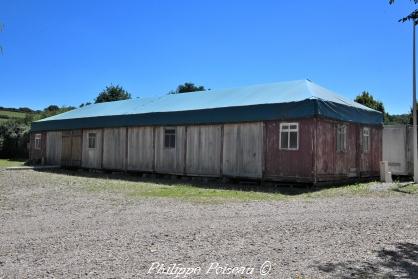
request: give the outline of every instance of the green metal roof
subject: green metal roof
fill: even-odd
[[[32,123],[32,131],[109,127],[152,125],[168,125],[218,123],[298,118],[304,117],[321,116],[351,122],[370,124],[381,124],[383,119],[382,114],[378,112],[341,96],[308,80],[298,80],[285,82],[257,85],[233,89],[202,91],[198,92],[166,95],[153,98],[142,98],[111,102],[90,105],[44,119]]]

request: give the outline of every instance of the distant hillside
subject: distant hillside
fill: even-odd
[[[0,109],[0,123],[11,119],[22,119],[26,117],[27,113],[24,112],[12,111],[5,109]],[[34,114],[33,112],[29,114]]]
[[[68,106],[62,106],[60,107],[56,105],[51,105],[42,110],[33,110],[29,108],[25,107],[17,108],[12,108],[0,107],[0,124],[7,122],[7,121],[16,120],[11,122],[16,122],[29,124],[33,121],[52,116],[61,113],[74,109],[76,107]]]

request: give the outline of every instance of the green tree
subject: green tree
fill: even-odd
[[[200,91],[204,91],[206,90],[204,86],[198,86],[191,82],[185,82],[184,84],[180,84],[175,91],[170,91],[169,94],[189,93],[192,92]]]
[[[47,107],[43,110],[49,112],[58,111],[60,109],[59,106],[55,105],[51,105]]]
[[[403,18],[400,19],[399,22],[405,22],[411,20],[411,19],[416,20],[418,16],[418,9],[416,9],[413,11],[408,15]],[[392,4],[396,1],[394,0],[389,0],[389,4]],[[413,1],[416,5],[418,2],[418,0],[410,0]]]
[[[363,91],[360,95],[358,95],[355,99],[356,102],[373,109],[379,111],[383,113],[385,112],[384,106],[382,102],[374,99],[372,95],[368,92],[367,91]]]
[[[59,107],[55,105],[51,105],[47,107],[42,111],[40,113],[28,114],[27,115],[30,121],[28,123],[39,120],[45,118],[49,117],[62,113],[75,109],[75,107],[71,106],[65,106]]]
[[[91,102],[88,102],[80,104],[79,108],[81,108],[85,106],[91,105]]]
[[[129,99],[131,99],[131,94],[129,93],[120,86],[119,85],[113,86],[115,85],[109,85],[111,86],[106,86],[106,88],[99,94],[95,100],[95,103],[99,103],[115,101]]]
[[[384,123],[387,124],[412,124],[412,118],[411,113],[405,114],[391,115],[387,113],[385,115]],[[412,113],[412,108],[411,111]]]
[[[24,118],[11,118],[0,122],[0,158],[26,158],[28,154],[27,145],[29,138],[29,134],[31,123],[34,121],[68,111],[75,108],[71,106],[65,106],[59,107],[55,105],[50,105],[42,111],[34,111],[28,108],[20,108],[18,109],[10,108],[11,111],[27,111]]]

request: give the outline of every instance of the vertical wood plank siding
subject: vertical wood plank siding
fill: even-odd
[[[87,130],[83,130],[82,161],[82,167],[87,168],[95,169],[99,169],[101,168],[102,156],[102,129],[85,129]],[[96,143],[95,148],[89,148],[89,141],[88,137],[89,133],[95,133],[96,135]]]
[[[314,134],[315,124],[314,119],[305,119],[301,120],[285,121],[290,122],[299,123],[299,146],[298,150],[280,150],[280,123],[284,123],[279,121],[266,121],[266,145],[265,174],[266,178],[281,180],[313,180],[314,176],[313,161],[314,147],[312,143]]]
[[[46,162],[47,164],[56,165],[60,165],[61,163],[62,141],[62,133],[59,131],[52,131],[46,133]]]
[[[30,160],[34,161],[35,162],[41,163],[42,159],[46,157],[46,138],[47,132],[38,132],[36,133],[31,133],[30,136],[30,149],[29,156]],[[39,149],[35,149],[35,135],[37,134],[41,134],[41,148]]]
[[[364,177],[371,176],[375,176],[379,174],[380,162],[382,159],[382,129],[374,127],[369,127],[370,129],[369,147],[369,151],[364,153],[360,150],[360,175]],[[360,147],[364,144],[361,142],[362,138],[361,136],[362,128],[367,126],[360,126],[359,132],[360,142]]]
[[[153,127],[132,127],[128,129],[128,162],[127,169],[134,171],[153,171],[154,150],[153,141],[154,131]]]
[[[381,128],[373,127],[371,130],[372,135],[371,138],[371,156],[372,164],[371,175],[376,176],[380,175],[380,163],[383,159],[383,129]]]
[[[336,180],[344,178],[363,176],[361,177],[374,176],[379,175],[379,165],[382,158],[382,127],[372,126],[366,126],[358,124],[346,123],[325,119],[318,119],[318,141],[317,145],[318,151],[316,158],[318,177],[320,181],[331,180]],[[347,144],[345,152],[337,152],[336,147],[336,129],[338,124],[343,124],[347,126]],[[369,152],[365,153],[361,149],[362,131],[363,126],[370,128],[370,148]]]
[[[72,147],[71,154],[72,166],[81,166],[82,154],[82,131],[80,130],[73,130],[72,137]]]
[[[357,144],[358,136],[357,138],[358,126],[359,125],[323,119],[318,119],[318,127],[317,134],[318,142],[317,144],[318,152],[316,160],[318,176],[320,180],[327,180],[333,177],[353,177],[357,175],[358,167],[356,158],[358,150]],[[346,152],[337,152],[336,146],[337,146],[336,140],[337,128],[338,124],[343,124],[347,126],[346,135]]]
[[[103,136],[104,136],[103,147],[103,168],[111,170],[125,170],[125,163],[126,150],[125,152],[126,144],[126,128],[105,128]]]
[[[73,167],[77,167],[81,166],[82,139],[82,130],[73,130],[71,131],[62,131],[62,142],[61,161],[61,165],[66,166]]]
[[[357,146],[356,148],[357,142],[357,133],[358,129],[355,124],[336,122],[335,122],[331,131],[327,133],[333,134],[335,138],[335,144],[331,147],[333,147],[333,152],[335,152],[335,166],[334,175],[342,175],[349,176],[353,177],[357,175],[356,155],[358,151]],[[336,148],[337,126],[342,124],[346,125],[346,152],[337,152]]]
[[[262,150],[263,140],[262,136],[263,130],[262,122],[257,122],[255,123],[225,124],[224,129],[223,156],[223,174],[227,176],[257,178],[262,178]]]
[[[220,175],[221,153],[221,135],[222,125],[208,125],[206,126],[189,126],[187,130],[187,137],[186,168],[186,173],[192,175],[199,175],[218,176]]]
[[[71,166],[71,154],[72,136],[72,132],[70,131],[65,131],[63,132],[62,133],[62,145],[61,160],[61,164],[64,166]]]
[[[141,171],[183,175],[216,176],[223,176],[284,181],[299,181],[303,182],[332,181],[354,177],[379,175],[379,164],[382,159],[382,127],[370,125],[370,152],[363,153],[361,147],[361,132],[364,125],[343,122],[321,118],[286,120],[285,122],[299,122],[298,150],[280,150],[280,121],[274,121],[228,124],[159,127],[133,127],[92,129],[42,133],[42,142],[40,151],[34,149],[35,132],[30,134],[30,159],[39,161],[46,156],[47,163],[52,164],[60,163],[64,166],[81,166],[86,168],[99,169]],[[346,141],[346,151],[336,151],[337,127],[340,123],[347,126]],[[164,147],[165,128],[176,129],[176,147]],[[88,133],[96,133],[96,148],[88,148]]]
[[[175,148],[166,148],[164,145],[164,137],[165,127],[156,127],[155,132],[155,171],[160,173],[177,174],[184,174],[185,160],[184,162],[185,151],[185,147],[184,142],[186,139],[185,126],[176,126],[174,127],[168,127],[176,130],[176,141]]]

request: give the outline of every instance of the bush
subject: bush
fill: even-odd
[[[7,119],[3,117],[4,121],[0,121],[0,158],[20,158],[18,159],[28,158],[28,150],[27,145],[30,139],[30,128],[33,121],[48,117],[74,109],[74,107],[65,107],[67,106],[60,107],[52,105],[43,110],[42,112],[36,113],[26,113],[24,118],[13,118]],[[13,109],[16,110],[28,110],[25,108]]]
[[[20,120],[12,119],[14,120],[9,120],[0,124],[0,158],[27,158],[28,156],[27,143],[29,142],[29,138],[30,124],[25,122],[24,120]]]

